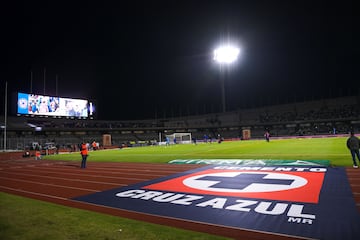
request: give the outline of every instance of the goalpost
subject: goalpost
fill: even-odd
[[[173,143],[182,144],[190,144],[192,141],[191,133],[174,133],[170,135],[166,135],[166,136],[169,140],[170,144],[175,144]],[[176,139],[176,142],[173,140]]]

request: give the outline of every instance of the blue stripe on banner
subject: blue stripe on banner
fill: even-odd
[[[204,167],[154,180],[80,197],[74,198],[75,200],[122,209],[180,219],[245,229],[262,231],[277,234],[284,234],[292,236],[320,239],[360,239],[360,218],[344,168],[286,166],[260,167],[222,166],[210,165]],[[306,201],[301,198],[292,200],[278,200],[283,192],[284,198],[295,193],[304,191],[318,201]],[[322,174],[323,178],[311,177],[315,174]],[[311,186],[321,186],[319,190]]]

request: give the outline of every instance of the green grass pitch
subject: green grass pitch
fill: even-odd
[[[334,137],[332,138],[305,138],[283,139],[273,139],[269,142],[262,140],[234,141],[218,143],[216,142],[211,143],[189,144],[181,144],[166,146],[153,146],[117,149],[102,151],[90,151],[89,154],[88,162],[133,162],[156,163],[166,163],[175,159],[265,159],[288,160],[329,160],[332,166],[352,166],[352,162],[350,153],[346,147],[346,138],[342,137]],[[46,156],[45,159],[62,160],[81,160],[79,152],[74,153]]]

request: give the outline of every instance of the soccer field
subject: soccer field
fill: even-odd
[[[336,166],[351,166],[352,162],[350,154],[346,146],[346,137],[334,137],[332,138],[303,138],[281,139],[273,139],[269,142],[262,140],[234,141],[218,143],[216,142],[211,143],[187,144],[181,144],[166,146],[155,146],[115,149],[103,151],[90,151],[88,161],[91,162],[129,162],[166,163],[172,160],[179,159],[242,159],[297,160],[329,160],[331,165]],[[46,156],[45,159],[62,160],[80,160],[81,158],[78,152],[74,153]]]

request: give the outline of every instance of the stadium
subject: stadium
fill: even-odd
[[[189,133],[186,140],[191,142],[192,138],[196,138],[199,142],[206,141],[205,136],[210,140],[217,142],[220,135],[225,141],[255,139],[263,139],[265,131],[270,131],[272,139],[292,137],[303,137],[310,136],[315,137],[347,135],[351,131],[358,132],[360,127],[359,117],[360,113],[358,96],[337,98],[286,104],[221,113],[170,118],[126,121],[112,121],[89,119],[72,116],[61,117],[48,115],[33,115],[27,112],[18,116],[10,116],[8,120],[7,133],[7,143],[8,149],[22,150],[30,147],[32,142],[37,142],[41,145],[51,142],[62,150],[68,150],[84,141],[90,143],[94,141],[99,142],[101,148],[111,147],[156,145],[164,141],[166,135],[177,133]],[[106,142],[104,147],[103,135],[110,135],[110,142]],[[0,141],[0,147],[4,148],[4,137]]]
[[[357,172],[352,167],[351,157],[346,148],[346,140],[350,131],[358,132],[360,125],[360,100],[358,96],[286,104],[221,113],[172,118],[129,121],[108,121],[75,117],[37,116],[26,113],[8,117],[8,123],[6,135],[6,146],[10,153],[1,152],[1,186],[4,204],[18,208],[16,204],[33,205],[32,200],[21,199],[11,203],[6,203],[17,195],[29,198],[121,217],[205,233],[213,235],[238,239],[301,239],[306,236],[313,240],[313,231],[304,236],[286,232],[254,229],[248,227],[230,226],[226,223],[217,224],[203,219],[194,220],[189,217],[176,217],[166,214],[123,207],[106,207],[108,203],[90,202],[94,200],[78,200],[79,196],[107,191],[119,186],[130,186],[160,178],[194,171],[205,166],[238,166],[239,169],[263,166],[267,169],[282,166],[313,168],[323,167],[333,169],[345,167],[345,175],[350,183],[350,202],[354,201],[353,207],[358,214],[360,204]],[[80,172],[79,142],[91,143],[98,142],[98,148],[90,151],[86,175]],[[135,239],[129,228],[121,227],[121,234],[105,233],[112,239],[119,239],[126,234],[124,238]],[[44,146],[52,146],[41,151],[42,159],[36,161],[34,143]],[[342,239],[350,239],[357,235],[356,231],[344,233],[341,229]],[[154,230],[150,228],[139,234],[149,234],[153,231],[162,231],[166,235],[170,230]],[[174,188],[149,188],[174,192],[182,191]],[[268,143],[264,138],[264,132],[269,132],[271,137]],[[328,239],[329,235],[323,233],[317,237]],[[42,210],[40,205],[38,211],[58,211],[62,212],[66,210]],[[308,221],[309,219],[294,218],[293,221]],[[4,148],[4,130],[0,144]],[[162,237],[148,236],[148,239],[162,239]],[[144,225],[140,222],[133,222],[132,226]],[[185,234],[184,239],[197,237]],[[213,239],[204,234],[203,239]],[[166,144],[166,138],[171,138],[170,143]],[[50,221],[42,218],[37,221]]]
[[[60,239],[65,240],[182,240],[258,239],[281,240],[347,240],[360,239],[360,182],[358,153],[360,133],[360,85],[357,60],[359,55],[359,35],[353,24],[358,16],[352,14],[353,1],[330,2],[316,1],[143,1],[90,1],[66,1],[7,1],[0,17],[3,21],[2,56],[4,60],[0,67],[0,238],[8,240]]]

